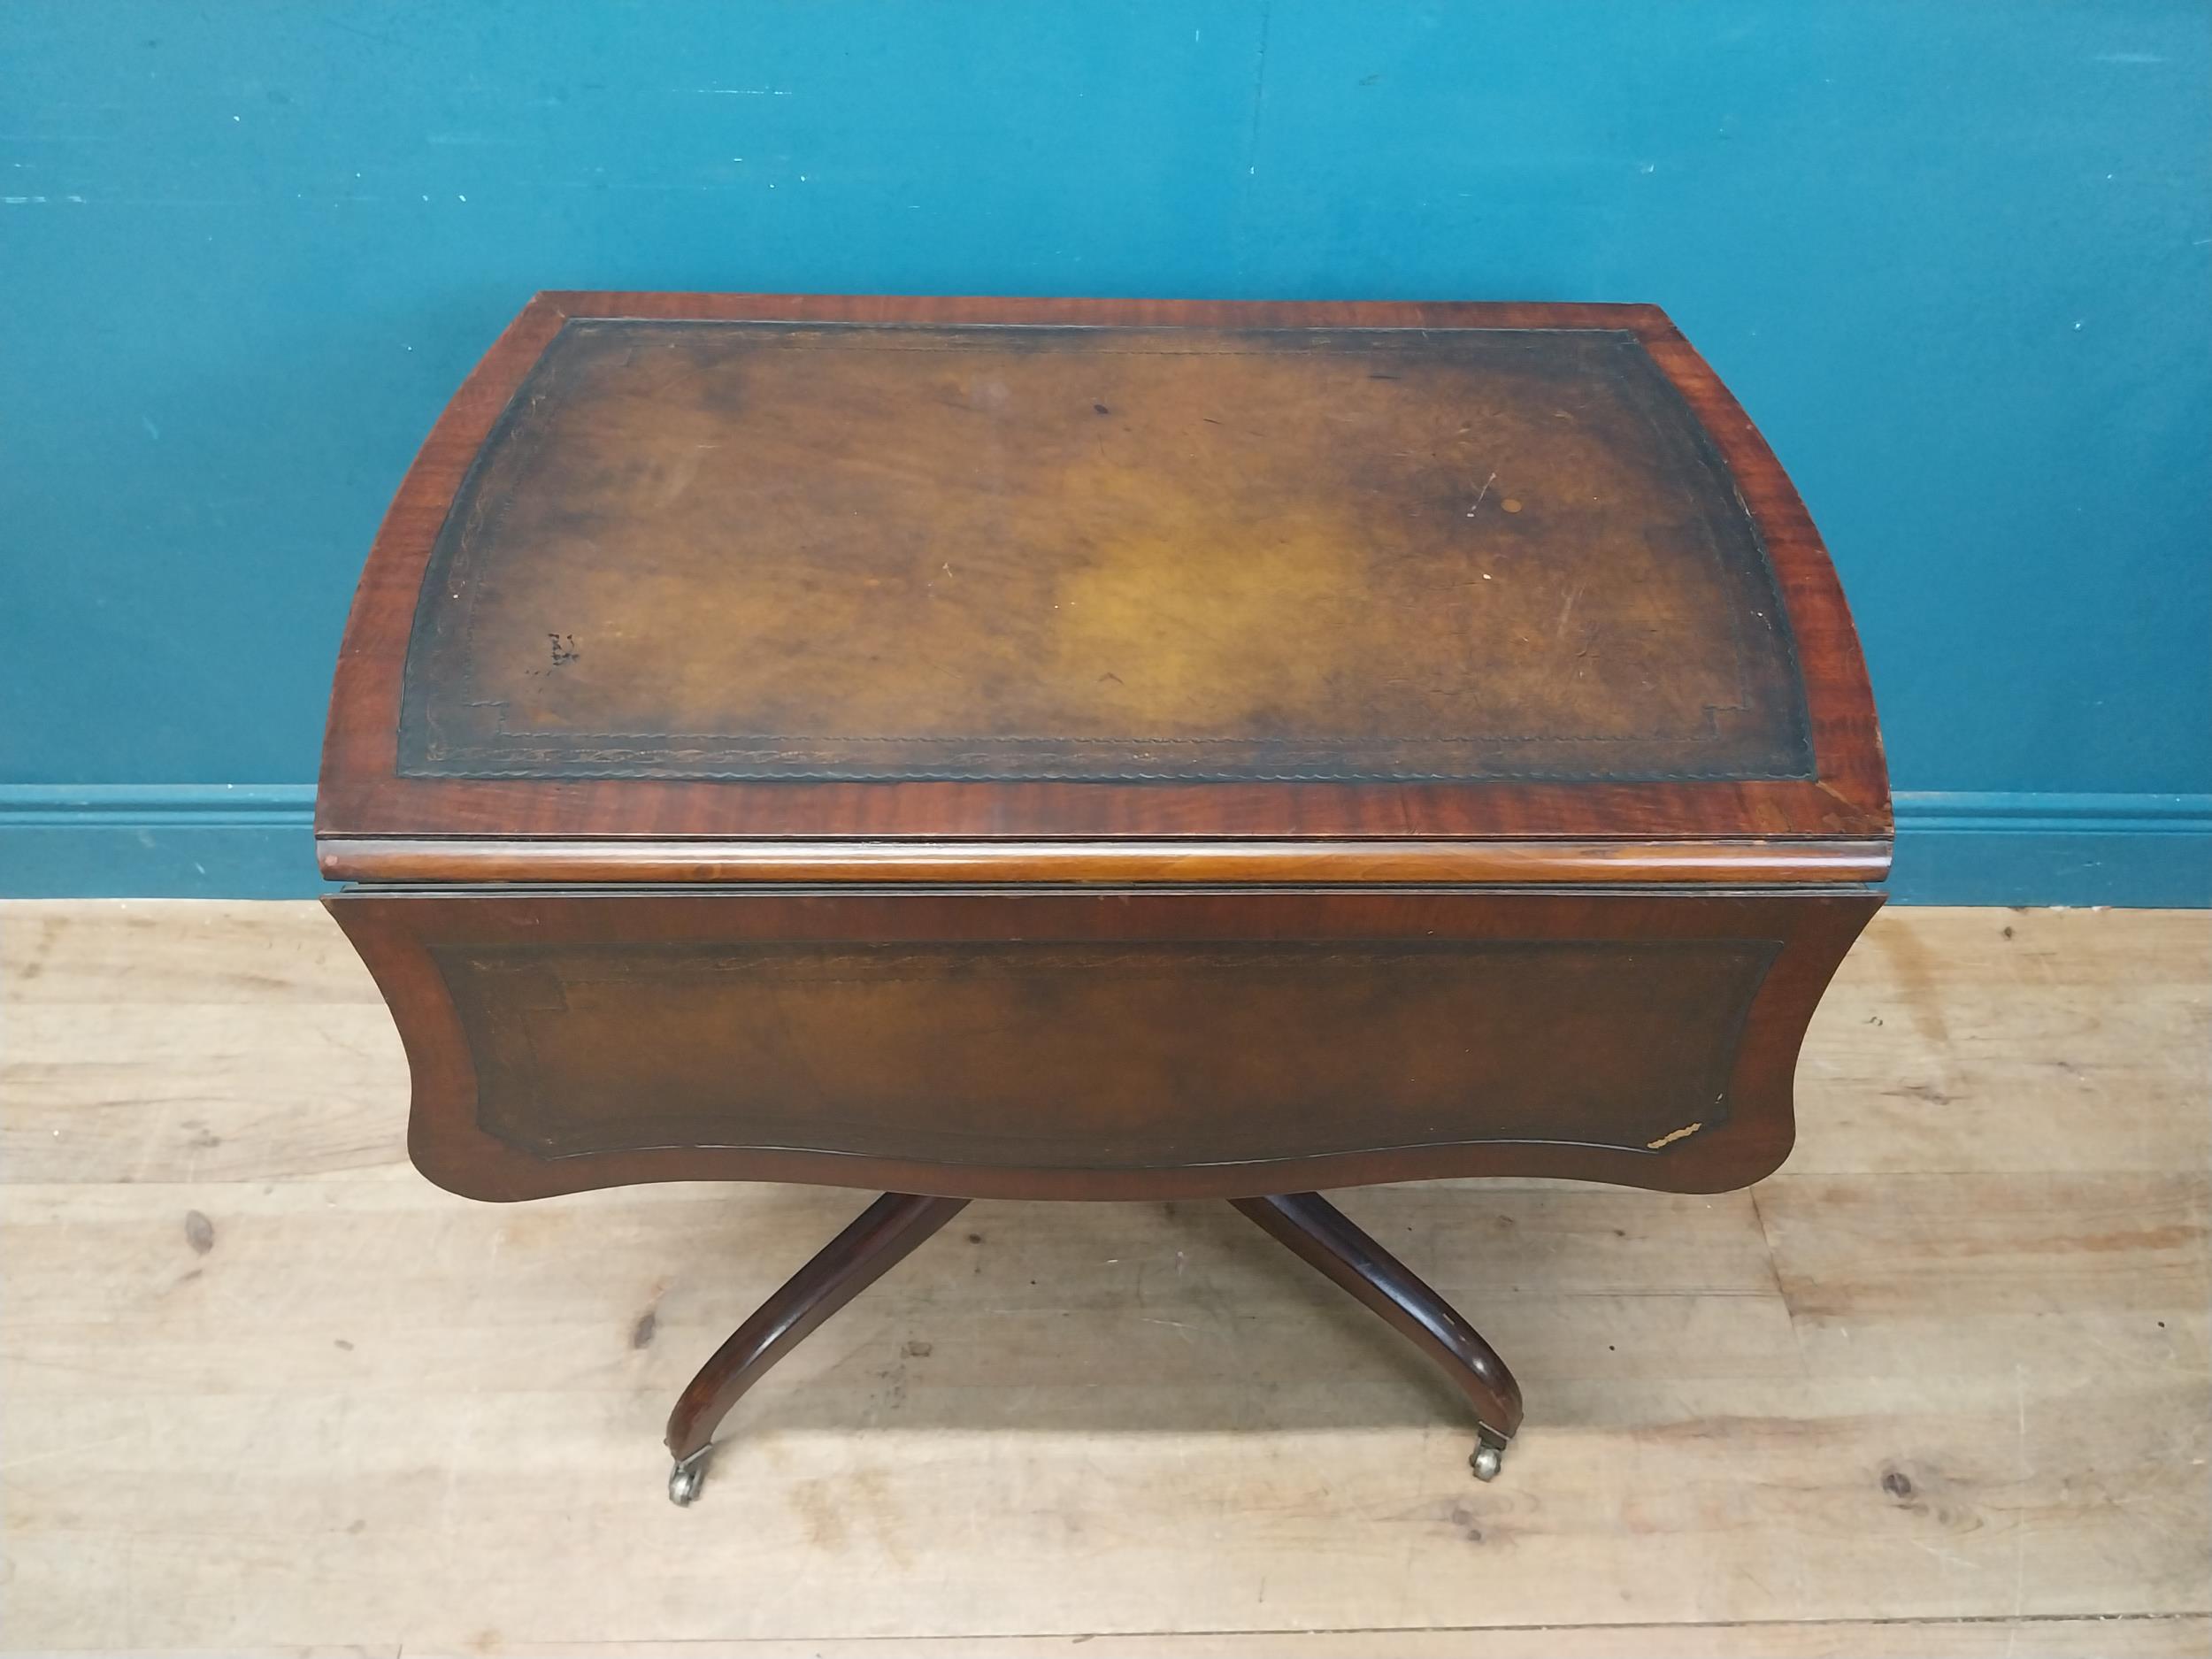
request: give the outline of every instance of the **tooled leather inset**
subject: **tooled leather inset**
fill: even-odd
[[[1813,776],[1803,691],[1771,568],[1728,474],[1691,411],[1631,334],[1594,330],[1248,329],[647,322],[570,321],[513,399],[461,488],[427,570],[406,664],[398,754],[403,775],[474,778],[1676,780]]]
[[[472,1052],[479,1126],[514,1148],[549,1158],[658,1147],[780,1147],[934,1161],[1148,1166],[1504,1141],[1591,1144],[1660,1155],[1731,1120],[1729,1082],[1749,1010],[1782,947],[1778,940],[1723,939],[1207,942],[573,943],[431,947]]]

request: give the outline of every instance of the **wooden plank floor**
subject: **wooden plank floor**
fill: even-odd
[[[1469,1432],[1448,1396],[1392,1334],[1221,1205],[978,1206],[797,1352],[746,1405],[695,1508],[670,1506],[657,1433],[675,1390],[752,1304],[861,1206],[861,1195],[784,1188],[659,1187],[497,1208],[446,1196],[403,1163],[403,1057],[369,980],[311,904],[19,903],[1,909],[0,1462],[5,1502],[0,1645],[15,1651],[856,1655],[1501,1655],[2202,1654],[2212,1643],[2212,1375],[2208,1372],[2208,917],[2199,914],[1890,910],[1851,959],[1811,1035],[1801,1070],[1801,1143],[1786,1171],[1749,1192],[1703,1199],[1531,1183],[1367,1189],[1343,1204],[1466,1310],[1510,1358],[1528,1390],[1529,1424],[1494,1486],[1468,1478]]]

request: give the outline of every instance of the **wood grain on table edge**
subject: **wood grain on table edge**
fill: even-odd
[[[319,841],[319,866],[328,879],[365,881],[877,882],[898,881],[1172,885],[1216,883],[1431,884],[1664,883],[1869,884],[1886,879],[1892,856],[1887,841],[1776,841],[1655,842],[1374,840],[1126,841],[817,841],[546,840],[330,837]]]

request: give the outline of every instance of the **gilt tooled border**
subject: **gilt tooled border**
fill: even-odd
[[[761,344],[868,334],[840,349],[881,348],[888,336],[954,333],[957,341],[897,340],[897,349],[981,349],[1010,333],[1071,333],[1095,338],[1125,332],[1070,325],[844,324],[596,319],[565,322],[504,407],[461,482],[426,568],[403,676],[397,774],[455,779],[861,782],[1671,782],[1801,780],[1817,776],[1794,634],[1764,538],[1750,516],[1725,522],[1709,506],[1699,514],[1704,548],[1724,589],[1758,588],[1775,633],[1784,720],[1752,758],[1727,767],[1651,766],[1595,773],[1585,769],[1432,767],[1374,763],[1377,749],[1639,743],[1686,749],[1723,741],[1713,715],[1745,710],[1747,678],[1742,617],[1732,604],[1726,619],[1738,701],[1709,707],[1705,730],[1694,733],[1396,734],[1379,741],[1307,738],[884,735],[724,733],[508,733],[503,703],[475,697],[476,554],[487,529],[495,532],[541,456],[541,432],[523,420],[560,373],[559,343],[571,334],[706,327],[755,335]],[[1624,405],[1647,425],[1658,447],[1729,483],[1727,465],[1685,397],[1632,332],[1593,329],[1381,329],[1378,328],[1250,330],[1298,337],[1326,349],[1354,335],[1363,347],[1406,348],[1409,337],[1559,334],[1632,351],[1640,371],[1625,386]],[[429,641],[449,646],[455,624],[440,622],[434,609],[442,595],[460,606],[461,709],[491,709],[491,731],[477,741],[440,734],[418,671],[417,652]],[[986,763],[956,766],[833,759],[826,750],[870,742],[999,749],[1008,756],[1004,771]],[[1199,748],[1244,752],[1249,759],[1191,767],[1098,766],[1051,757],[1066,749]],[[1305,748],[1331,758],[1297,766],[1266,762],[1265,752]],[[1253,355],[1231,347],[1196,352],[1116,343],[1130,355]],[[483,499],[484,483],[503,459],[514,478],[495,497]],[[1747,537],[1749,557],[1739,569],[1724,552],[1731,534]],[[732,751],[780,743],[817,745],[733,760]],[[1682,419],[1659,419],[1655,397],[1675,404]],[[1043,752],[1022,764],[1018,745]]]
[[[1647,949],[1656,942],[1734,959],[1749,971],[1720,1022],[1714,1071],[1698,1077],[1689,1092],[1707,1104],[1700,1132],[1720,1128],[1734,1118],[1731,1074],[1754,1009],[1788,946],[1786,940],[1756,934],[1655,941],[1649,936],[1460,940],[1283,940],[1246,942],[1067,940],[977,942],[771,940],[676,944],[620,940],[588,945],[565,941],[498,946],[434,943],[426,947],[448,996],[472,1041],[495,1052],[505,1045],[511,1071],[517,1046],[527,1057],[528,1076],[542,1077],[541,1062],[523,1007],[500,1007],[487,988],[504,976],[548,977],[561,989],[656,972],[663,978],[759,975],[767,983],[790,984],[773,969],[799,956],[841,960],[849,970],[810,983],[911,981],[942,985],[941,975],[899,972],[901,960],[926,960],[958,953],[968,972],[1013,978],[1070,971],[1071,956],[1085,978],[1179,979],[1194,970],[1310,972],[1317,957],[1340,964],[1402,963],[1412,957]],[[642,1148],[603,1144],[574,1144],[580,1126],[547,1125],[532,1134],[527,1119],[542,1108],[543,1089],[526,1087],[485,1093],[476,1102],[476,1126],[512,1148],[550,1162]],[[1380,1152],[1491,1144],[1573,1144],[1516,1137],[1464,1137],[1342,1149]],[[848,1124],[818,1112],[809,1119],[818,1131],[880,1134],[879,1123]],[[560,972],[563,961],[623,965],[621,973]],[[1603,1142],[1613,1149],[1656,1157],[1669,1156],[1665,1142],[1640,1147]],[[832,1156],[890,1156],[854,1148],[803,1148]],[[1173,957],[1173,972],[1142,970],[1164,955]],[[959,1138],[938,1124],[932,1130],[949,1139]],[[1140,1168],[1188,1167],[1164,1163]],[[556,1138],[565,1126],[571,1144]],[[1018,1139],[995,1131],[992,1140]]]

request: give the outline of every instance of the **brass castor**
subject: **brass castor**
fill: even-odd
[[[703,1485],[709,1448],[703,1448],[690,1458],[673,1464],[668,1481],[668,1494],[672,1502],[680,1507],[687,1507],[696,1498]]]
[[[1479,1443],[1469,1462],[1477,1479],[1486,1482],[1495,1479],[1501,1472],[1504,1446],[1503,1442],[1492,1440],[1486,1437]]]

